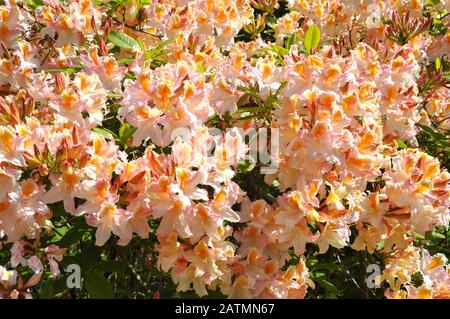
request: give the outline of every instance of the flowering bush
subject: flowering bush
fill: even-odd
[[[450,83],[450,2],[446,0],[345,0],[114,0],[110,1],[0,0],[0,298],[81,298],[85,297],[174,298],[197,296],[243,298],[334,298],[339,297],[450,298],[449,232],[450,214]],[[83,286],[70,286],[73,266],[80,268]],[[370,285],[370,269],[379,270],[374,277],[375,286]]]

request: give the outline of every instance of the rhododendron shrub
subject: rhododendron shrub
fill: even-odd
[[[341,0],[194,0],[34,1],[0,0],[0,298],[180,298],[185,297],[284,298],[450,298],[449,232],[450,214],[450,2],[446,0],[405,0],[401,1]]]

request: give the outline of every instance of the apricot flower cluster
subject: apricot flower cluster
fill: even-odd
[[[58,245],[55,221],[82,217],[94,234],[95,245],[127,246],[138,236],[140,245],[153,247],[157,255],[157,268],[163,273],[169,273],[179,292],[194,290],[200,297],[216,290],[231,298],[303,298],[316,286],[307,266],[310,256],[346,248],[383,256],[384,268],[381,277],[387,298],[450,298],[450,270],[446,256],[414,246],[416,239],[450,223],[450,174],[439,160],[418,147],[417,136],[422,126],[437,123],[437,129],[450,129],[450,95],[443,72],[450,50],[450,31],[431,21],[441,20],[448,25],[449,1],[406,0],[402,1],[340,0],[303,1],[223,0],[26,1],[4,0],[0,7],[0,250],[10,261],[0,267],[0,298],[34,297],[41,281],[62,275],[59,264],[77,244]],[[248,141],[240,132],[263,128],[271,131],[270,140],[278,145],[270,164],[277,169],[262,175],[263,164],[256,163],[251,172],[261,176],[256,187],[274,190],[268,199],[242,181],[255,175],[245,173]],[[312,30],[319,30],[320,36],[316,45],[311,44]],[[418,285],[412,278],[419,273],[423,281]]]

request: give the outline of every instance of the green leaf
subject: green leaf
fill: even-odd
[[[55,297],[57,295],[63,293],[68,289],[66,281],[67,281],[67,276],[64,275],[57,278],[51,278],[46,281],[41,287],[41,289],[39,295],[39,299],[51,299]]]
[[[282,82],[275,93],[275,97],[279,97],[278,96],[287,85],[288,83],[289,82],[285,81],[283,82]]]
[[[415,238],[421,240],[425,239],[425,238],[422,234],[415,232]]]
[[[281,183],[277,180],[275,180],[271,183],[271,187],[275,188],[279,188],[280,184]]]
[[[115,260],[109,260],[107,261],[103,261],[99,262],[97,267],[95,269],[100,272],[112,273],[121,272],[125,271],[127,268],[125,263],[121,261]]]
[[[145,51],[145,45],[142,41],[142,40],[138,38],[138,39],[137,41],[139,46],[142,51]]]
[[[249,94],[243,94],[238,100],[236,103],[238,107],[240,107],[246,104],[247,103],[248,103],[249,98]]]
[[[102,275],[95,273],[87,273],[84,279],[84,288],[88,291],[90,299],[114,299],[115,295],[111,283]]]
[[[132,73],[134,72],[128,71],[125,75],[125,79],[127,79],[136,80],[137,78],[136,74]]]
[[[135,39],[120,31],[115,30],[111,30],[109,35],[108,38],[110,42],[121,48],[128,49],[135,49],[139,48],[139,44]]]
[[[306,264],[307,262],[307,267],[310,269],[317,265],[318,264],[318,260],[314,258],[308,258]]]
[[[271,15],[270,15],[266,17],[266,21],[265,21],[267,26],[272,29],[275,29],[277,21],[275,17]]]
[[[272,47],[272,51],[276,53],[281,56],[283,56],[289,54],[289,51],[285,48],[277,45],[273,45]]]
[[[448,28],[442,20],[435,18],[433,18],[432,22],[432,26],[429,32],[433,35],[443,35],[447,32]]]
[[[119,6],[123,5],[126,2],[122,0],[111,0],[109,1],[102,1],[97,4],[100,5],[104,5],[108,7],[112,10],[116,11],[117,10]]]
[[[208,119],[206,123],[211,125],[218,124],[222,122],[222,120],[220,116],[220,115],[217,114],[212,117]]]
[[[94,242],[89,242],[86,246],[82,248],[82,250],[80,258],[83,268],[88,269],[95,266],[97,264],[100,257],[102,251],[102,247],[100,247],[96,246]]]
[[[75,255],[77,256],[64,256],[63,260],[60,262],[60,266],[65,267],[66,267],[71,264],[76,264],[81,265],[82,263],[82,259],[81,261],[80,255]]]
[[[106,138],[111,138],[111,136],[115,139],[119,139],[119,136],[118,138],[117,134],[106,128],[101,128],[97,127],[92,129],[94,132],[100,134]]]
[[[169,39],[162,41],[155,47],[152,49],[146,51],[145,54],[146,59],[151,60],[152,60],[164,54],[164,47],[169,44],[172,40],[172,38],[169,38]]]
[[[340,269],[340,265],[336,264],[329,262],[331,263],[322,263],[318,264],[316,268],[318,269],[332,271],[336,271]]]
[[[399,149],[403,149],[407,148],[407,146],[403,141],[399,139],[399,140],[396,141],[397,146]]]
[[[132,58],[123,58],[121,59],[120,59],[117,61],[119,65],[124,65],[132,63],[132,62],[136,60]]]
[[[71,229],[68,226],[64,225],[60,227],[56,227],[55,230],[54,235],[52,239],[54,241],[58,241]]]
[[[251,171],[255,168],[256,164],[252,162],[247,160],[238,164],[238,168],[237,170],[239,174],[246,173],[247,173]]]
[[[338,288],[328,281],[324,279],[322,278],[324,277],[318,277],[320,278],[316,278],[317,283],[328,291],[328,292],[339,296],[341,293],[341,292]]]
[[[305,49],[307,54],[310,54],[311,50],[316,49],[320,42],[320,30],[316,25],[312,25],[305,33],[304,42]]]
[[[84,233],[84,230],[77,227],[72,227],[58,242],[58,246],[63,247],[69,247],[73,244],[79,241],[82,237]]]
[[[436,70],[439,70],[441,67],[441,59],[439,58],[437,58],[435,62],[435,66]]]
[[[136,128],[131,126],[127,123],[123,123],[120,128],[119,131],[119,138],[122,144],[125,145],[129,138],[135,133],[137,129]]]
[[[59,277],[54,279],[53,284],[53,295],[55,296],[59,294],[63,293],[68,289],[67,284],[67,276],[65,275],[63,275]]]
[[[313,280],[317,280],[321,278],[324,278],[325,277],[325,273],[319,272],[314,272],[313,274],[312,272]]]
[[[411,275],[411,283],[412,283],[414,287],[418,288],[424,283],[424,279],[422,274],[419,270]]]
[[[293,33],[286,42],[285,46],[287,50],[289,50],[291,46],[295,44],[296,43],[298,39],[297,40],[297,35],[294,33]]]
[[[434,134],[434,130],[431,128],[425,125],[424,125],[417,123],[418,126],[424,131],[430,134]]]
[[[264,199],[270,203],[272,203],[277,199],[271,193],[267,186],[263,186],[260,190],[260,193]]]
[[[450,82],[450,71],[444,71],[443,73],[443,77],[449,80]]]
[[[44,283],[40,291],[39,298],[40,299],[49,299],[53,298],[54,294],[53,284],[53,280],[48,280],[48,281]]]
[[[425,125],[419,124],[417,122],[417,126],[418,126],[425,132],[431,136],[434,140],[438,141],[444,145],[448,144],[447,143],[448,137],[442,133],[433,129],[434,128]]]
[[[53,68],[47,69],[44,71],[51,72],[59,72],[67,74],[70,74],[75,73],[81,70],[82,68],[82,66],[70,66],[72,67],[58,68]]]
[[[108,91],[107,96],[112,99],[121,97],[122,95],[118,93],[113,92],[109,92]]]
[[[433,237],[435,238],[444,239],[446,238],[445,235],[438,233],[433,231],[432,234]]]
[[[45,5],[44,4],[42,0],[27,0],[26,2],[27,6],[33,9],[35,9],[39,6]],[[0,1],[0,4],[4,5],[4,1]]]

